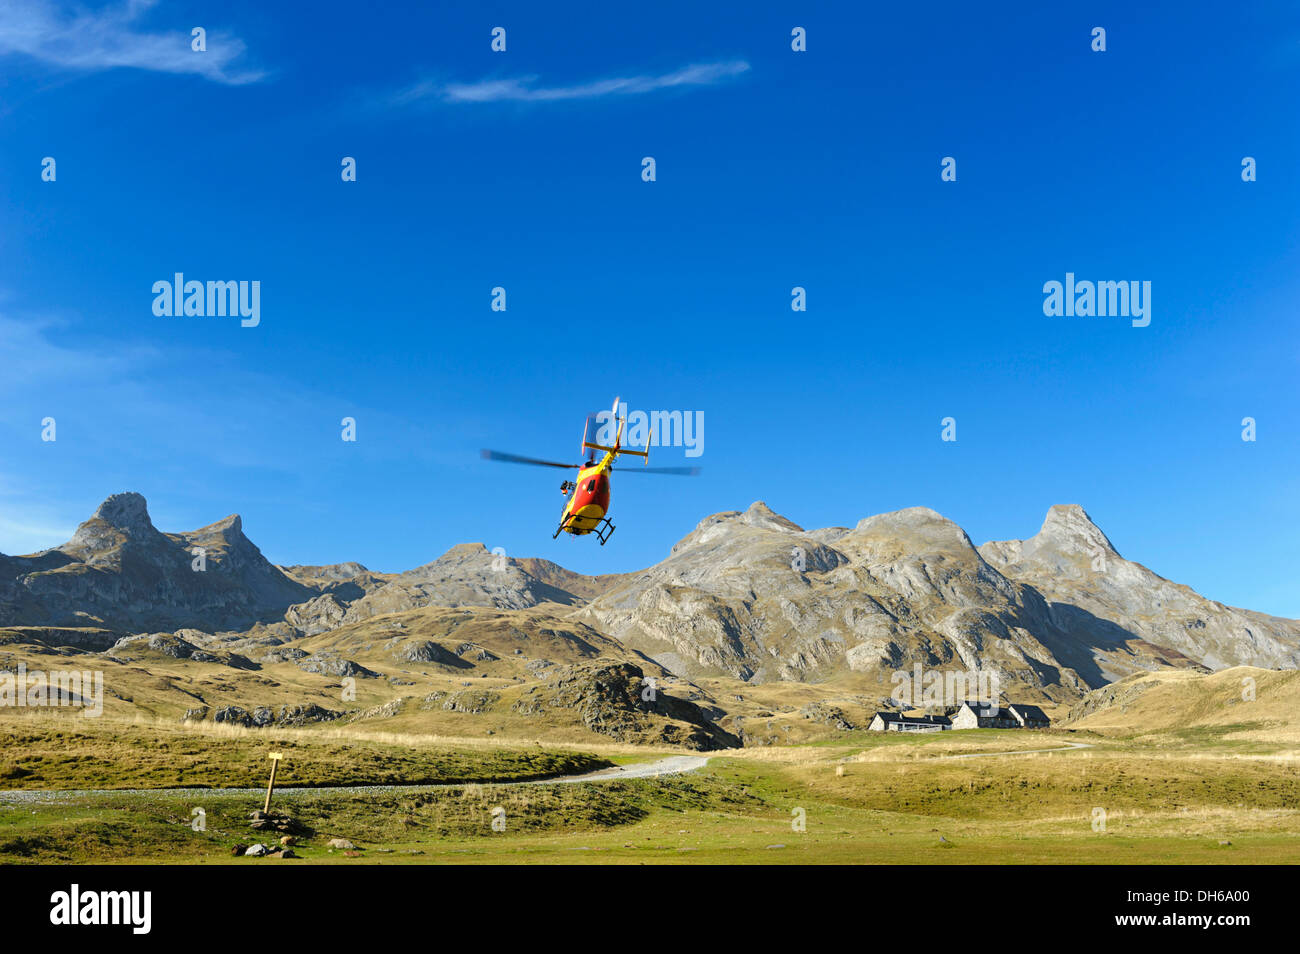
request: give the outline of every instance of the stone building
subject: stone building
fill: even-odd
[[[868,728],[873,731],[931,732],[942,731],[952,728],[952,722],[945,716],[907,716],[897,712],[877,711]]]

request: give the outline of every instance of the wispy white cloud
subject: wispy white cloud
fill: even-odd
[[[245,54],[245,44],[237,36],[199,23],[179,25],[165,32],[149,32],[140,27],[142,16],[155,6],[158,0],[128,0],[92,11],[70,8],[56,0],[1,0],[0,5],[0,55],[25,55],[51,65],[70,70],[95,71],[126,67],[166,73],[198,75],[213,81],[233,85],[258,81],[265,73],[234,65]],[[207,30],[206,51],[192,51],[190,30],[197,25]]]
[[[751,69],[745,60],[712,63],[694,64],[663,74],[616,77],[556,86],[537,86],[537,76],[487,80],[470,83],[450,83],[423,81],[401,91],[392,98],[393,105],[405,105],[430,101],[451,103],[522,102],[552,102],[591,99],[613,96],[642,94],[674,88],[711,86],[736,77]]]

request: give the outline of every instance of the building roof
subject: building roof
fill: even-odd
[[[1006,711],[1005,707],[1001,707],[994,704],[967,701],[963,703],[961,708],[969,708],[980,718],[998,717],[1003,715]]]
[[[1028,720],[1035,720],[1050,721],[1048,717],[1040,707],[1032,704],[1010,703],[1008,708],[1014,710],[1021,717]]]
[[[907,716],[897,712],[879,711],[874,714],[886,723],[897,723],[919,725],[951,725],[951,720],[945,716]]]

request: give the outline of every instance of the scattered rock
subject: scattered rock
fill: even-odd
[[[842,731],[852,731],[858,728],[846,715],[841,709],[822,702],[813,702],[805,705],[799,712],[804,718]]]
[[[435,642],[426,640],[407,643],[394,651],[393,655],[398,661],[433,663],[460,669],[467,668],[470,664],[461,659]]]
[[[387,718],[397,715],[404,709],[406,698],[397,698],[387,703],[364,710],[352,716],[348,721],[352,722],[380,718]]]
[[[251,846],[245,850],[244,855],[252,857],[260,857],[268,854],[268,848],[263,844],[258,843]]]
[[[342,677],[378,678],[379,674],[366,668],[331,651],[322,651],[296,660],[296,665],[304,671],[309,673]]]
[[[696,704],[669,695],[661,688],[652,689],[640,668],[629,662],[605,665],[562,667],[554,671],[545,685],[527,691],[511,708],[524,716],[544,713],[548,708],[576,710],[588,729],[623,742],[679,745],[698,750],[711,750],[741,746],[741,740],[713,723]]]
[[[488,650],[473,643],[466,642],[459,645],[455,651],[455,655],[463,659],[467,655],[476,661],[496,661],[500,658]]]
[[[250,725],[252,720],[246,710],[238,706],[231,705],[220,708],[213,714],[213,721],[219,723],[232,723],[246,725]]]
[[[265,664],[272,664],[292,661],[306,657],[309,655],[306,651],[295,647],[280,647],[267,651],[261,658],[261,662]]]
[[[458,692],[450,696],[442,705],[443,710],[472,714],[481,714],[490,710],[500,699],[499,694],[485,689]]]
[[[214,722],[235,724],[250,728],[262,728],[273,725],[280,726],[300,726],[312,723],[336,720],[344,716],[344,712],[326,709],[313,703],[305,705],[284,705],[274,712],[269,707],[260,706],[250,712],[239,706],[227,706],[217,710],[212,717]]]
[[[256,831],[278,832],[282,835],[303,835],[310,834],[310,830],[290,816],[274,812],[268,814],[258,810],[250,813],[250,828]]]
[[[336,720],[345,716],[344,712],[324,708],[314,704],[283,706],[278,710],[275,720],[276,724],[282,726],[300,726],[312,723]]]

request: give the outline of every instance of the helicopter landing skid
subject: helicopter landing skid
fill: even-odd
[[[613,533],[616,528],[607,517],[603,517],[589,530],[585,533],[594,533],[597,537],[603,547]],[[561,523],[553,535],[553,539],[556,539],[560,533],[566,531],[566,525],[568,521],[561,521]]]

